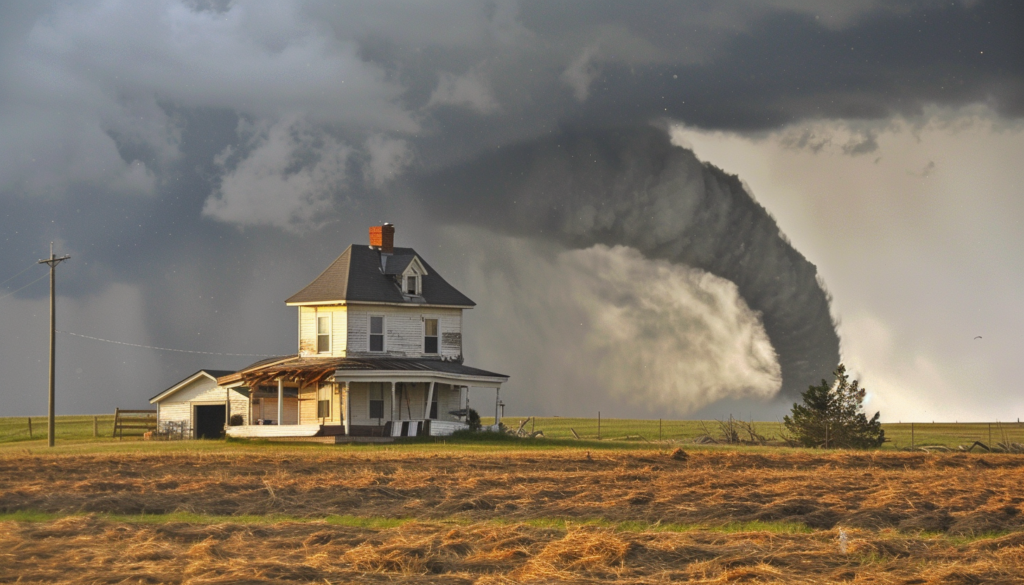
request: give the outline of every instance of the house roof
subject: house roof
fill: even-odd
[[[150,400],[150,404],[165,399],[198,378],[204,376],[211,378],[215,381],[220,377],[234,373],[230,370],[219,370],[203,369],[194,373],[154,396]]]
[[[393,255],[389,256],[385,256],[386,260],[384,263],[383,273],[387,275],[402,275],[416,257],[415,255]]]
[[[332,375],[359,374],[391,374],[399,377],[403,374],[445,375],[457,378],[489,379],[493,382],[504,382],[509,376],[468,366],[455,362],[432,359],[400,358],[331,358],[288,356],[283,356],[254,363],[246,368],[218,378],[217,383],[224,386],[240,383],[258,385],[279,377],[300,382],[304,385],[322,381]]]
[[[338,302],[354,302],[473,307],[475,303],[448,283],[412,248],[394,248],[394,254],[387,258],[386,267],[381,264],[381,251],[366,245],[351,245],[310,284],[286,300],[286,304],[308,304]],[[400,274],[417,258],[427,272],[422,278],[420,297],[404,296],[394,274]],[[400,266],[400,271],[396,273],[391,271]]]

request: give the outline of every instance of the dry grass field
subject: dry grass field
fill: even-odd
[[[635,583],[696,582],[1020,583],[1024,571],[1024,456],[990,454],[869,452],[863,453],[788,450],[694,449],[677,459],[667,450],[572,449],[467,451],[457,447],[313,448],[220,444],[206,449],[152,449],[138,443],[133,450],[43,452],[26,449],[0,450],[0,582],[166,583],[385,582],[503,583],[584,582]]]

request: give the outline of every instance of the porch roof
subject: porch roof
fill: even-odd
[[[331,379],[335,381],[369,381],[435,379],[442,378],[471,385],[497,386],[508,380],[508,376],[471,367],[460,363],[435,359],[397,358],[337,358],[303,357],[296,355],[262,360],[234,373],[217,378],[217,383],[222,386],[236,386],[241,385],[254,386],[271,383],[278,378],[297,382],[303,387]]]

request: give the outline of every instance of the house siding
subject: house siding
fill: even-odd
[[[317,389],[311,386],[301,389],[298,394],[299,424],[312,424],[320,422],[317,416]]]
[[[444,384],[438,384],[435,389],[438,394],[438,420],[457,421],[461,419],[453,415],[449,414],[449,411],[461,409],[461,387]]]
[[[217,385],[216,381],[205,376],[201,376],[162,401],[158,405],[158,425],[162,426],[167,422],[183,423],[190,428],[194,427],[193,414],[193,406],[199,404],[228,404],[229,416],[239,414],[243,416],[243,424],[249,424],[248,407],[248,398],[234,390],[228,390]]]
[[[382,424],[391,419],[391,397],[390,384],[384,383],[352,382],[350,386],[350,405],[352,413],[351,424],[358,425],[375,425]],[[370,410],[371,388],[373,398],[377,398],[382,389],[384,404],[383,412],[384,416],[382,419],[370,418],[369,414]]]
[[[305,357],[311,357],[319,355],[329,355],[333,357],[346,357],[348,330],[347,324],[348,318],[346,306],[299,306],[299,354]],[[331,315],[331,351],[327,354],[318,354],[317,349],[317,316]]]
[[[263,418],[266,420],[276,421],[277,417],[277,397],[272,398],[263,398],[253,403],[253,420],[260,418],[260,408],[259,401],[262,401],[262,406]],[[298,424],[298,403],[294,398],[290,399],[286,397],[284,401],[284,419],[283,424]]]
[[[357,357],[377,357],[381,356],[402,357],[423,357],[424,319],[433,318],[438,319],[440,356],[454,358],[462,354],[461,330],[462,320],[462,309],[419,307],[400,307],[363,305],[357,306],[353,305],[348,307],[348,356]],[[385,319],[385,353],[369,352],[369,319],[370,315],[383,315]]]

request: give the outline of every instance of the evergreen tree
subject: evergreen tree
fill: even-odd
[[[866,392],[855,379],[850,383],[844,364],[839,364],[834,374],[836,380],[832,385],[823,379],[820,386],[811,386],[802,394],[803,404],[794,404],[790,415],[784,417],[785,427],[797,442],[807,447],[842,448],[878,448],[884,441],[884,434],[879,421],[880,413],[876,412],[869,421],[861,408]]]

